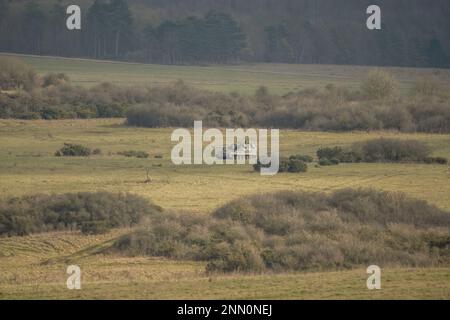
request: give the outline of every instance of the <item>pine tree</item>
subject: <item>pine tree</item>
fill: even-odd
[[[45,26],[44,25],[46,22],[46,17],[39,4],[34,1],[32,1],[26,4],[24,14],[24,18],[26,38],[28,39],[28,42],[31,46],[31,52],[35,54],[42,54],[42,46],[43,34]]]
[[[114,41],[114,56],[119,57],[121,45],[124,41],[124,37],[130,37],[132,29],[133,21],[132,15],[128,3],[124,0],[111,0],[109,7],[110,17],[109,16],[110,21],[111,31],[113,33]]]
[[[293,50],[289,42],[287,29],[285,25],[280,24],[271,26],[265,28],[265,57],[266,61],[271,62],[291,62],[293,58]]]

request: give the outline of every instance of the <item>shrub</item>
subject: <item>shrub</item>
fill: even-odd
[[[55,153],[55,156],[59,156],[57,157],[64,156],[87,156],[91,155],[91,150],[88,148],[81,145],[76,144],[64,143],[64,147],[63,147]]]
[[[435,163],[444,165],[448,164],[448,159],[443,157],[435,157],[434,160]]]
[[[331,147],[327,147],[323,148],[319,148],[316,153],[319,159],[339,159],[342,155],[344,152],[344,151],[341,147],[337,147],[329,148]]]
[[[108,232],[110,228],[109,227],[106,221],[89,221],[87,222],[82,222],[81,225],[81,232],[84,234],[100,234]]]
[[[180,81],[163,86],[149,87],[145,86],[121,87],[106,82],[91,88],[73,86],[64,74],[49,74],[42,79],[43,84],[39,87],[39,82],[33,72],[26,84],[5,85],[14,92],[0,92],[0,118],[37,119],[53,119],[109,117],[127,117],[126,123],[131,126],[154,127],[191,127],[194,120],[203,120],[204,126],[215,127],[252,127],[257,126],[332,131],[371,130],[392,129],[410,132],[414,131],[444,133],[450,132],[450,110],[448,106],[450,96],[441,90],[434,94],[434,88],[422,88],[421,94],[396,100],[372,101],[365,98],[357,91],[329,86],[324,91],[309,89],[281,96],[270,94],[267,89],[261,89],[253,96],[242,96],[236,93],[225,94],[193,88]],[[385,92],[376,88],[384,86],[370,85],[366,91]],[[390,94],[364,94],[376,98]],[[16,87],[27,89],[14,91]],[[371,81],[372,85],[381,81]],[[13,78],[7,76],[8,82]]]
[[[319,165],[323,166],[334,165],[341,163],[376,162],[419,162],[441,164],[448,164],[448,159],[441,157],[429,157],[429,149],[425,143],[415,140],[405,140],[380,138],[353,144],[351,151],[345,150],[340,147],[326,148],[320,148],[317,152],[319,159]]]
[[[302,161],[306,163],[310,163],[313,162],[314,158],[308,155],[303,155],[297,154],[299,155],[293,155],[288,158],[291,160],[298,160]]]
[[[353,144],[353,150],[358,150],[354,152],[361,154],[363,162],[402,162],[406,161],[417,162],[423,162],[428,157],[429,149],[425,143],[415,140],[408,140],[392,139],[381,138],[359,143]]]
[[[319,163],[320,166],[328,166],[335,165],[335,163],[334,163],[330,160],[326,158],[321,158],[323,159],[320,159],[318,163]]]
[[[20,235],[57,230],[80,230],[84,233],[95,233],[104,232],[112,228],[133,226],[139,223],[143,218],[159,212],[161,209],[145,199],[131,194],[118,194],[103,192],[88,193],[88,192],[54,195],[36,195],[5,199],[0,202],[0,235]]]
[[[222,219],[229,218],[236,221],[239,221],[245,224],[250,222],[253,220],[256,213],[253,207],[244,201],[235,201],[225,208],[221,208],[215,211],[215,216]]]
[[[441,86],[437,78],[433,77],[428,77],[419,80],[415,82],[415,83],[412,90],[412,94],[416,94],[421,95],[427,97],[435,96],[441,89]]]
[[[210,251],[215,254],[213,254],[207,264],[206,269],[207,272],[259,272],[265,269],[265,265],[258,249],[250,243],[245,241],[241,241],[236,243],[230,244],[226,242],[222,242],[218,244],[214,244]]]
[[[331,148],[327,147],[328,148],[322,148],[318,149],[317,154],[319,160],[319,164],[322,163],[321,165],[336,165],[342,162],[346,163],[362,162],[362,157],[358,150],[349,151],[345,150],[340,147],[335,147]]]
[[[93,150],[92,153],[94,155],[101,155],[102,153],[101,149],[97,148]]]
[[[49,73],[44,76],[42,80],[42,85],[43,87],[56,86],[64,85],[68,83],[70,81],[68,76],[66,74],[62,73],[57,73],[59,74],[53,73]]]
[[[366,266],[372,263],[401,266],[429,266],[448,265],[450,261],[449,239],[450,225],[450,214],[420,200],[412,199],[400,193],[382,192],[368,189],[357,190],[345,189],[329,194],[285,191],[271,194],[255,195],[235,200],[215,210],[211,216],[190,214],[156,214],[151,216],[147,226],[118,240],[111,249],[132,255],[142,254],[180,259],[192,259],[206,262],[206,272],[250,272],[273,271],[330,270]]]
[[[333,159],[330,159],[331,164],[334,165],[338,165],[340,162],[340,160],[336,158],[331,158]]]
[[[285,172],[289,172],[290,162],[291,161],[285,158],[281,158],[279,161],[279,171],[277,172],[281,173]]]
[[[392,75],[387,72],[382,70],[377,69],[369,72],[366,80],[362,83],[361,88],[363,95],[370,99],[382,99],[391,97],[397,89],[398,85],[397,81],[394,79]]]
[[[307,164],[301,160],[291,159],[288,163],[288,169],[287,171],[291,173],[306,172],[308,168]]]
[[[145,227],[122,237],[114,245],[111,250],[118,250],[133,255],[140,255],[161,256],[180,259],[203,260],[207,258],[206,249],[210,240],[209,221],[206,216],[199,216],[187,214],[169,213],[154,215],[149,224]]]
[[[19,59],[15,58],[0,56],[0,90],[10,90],[23,89],[27,91],[31,90],[38,85],[38,80],[36,72],[29,66]]]
[[[341,153],[341,155],[336,159],[340,162],[345,163],[357,163],[362,161],[362,155],[359,153],[355,151],[345,151]]]
[[[287,172],[291,173],[306,172],[308,168],[307,164],[304,162],[300,160],[294,159],[290,159],[282,158],[279,162],[279,168],[278,172],[280,173]],[[266,165],[261,164],[259,160],[258,160],[256,164],[253,165],[254,170],[258,172],[260,172],[260,171],[262,167],[266,167],[266,168],[271,166],[270,164]]]
[[[125,151],[116,153],[119,155],[122,155],[126,157],[146,158],[150,157],[148,153],[144,151],[139,151],[132,150],[128,151]]]
[[[424,159],[424,162],[428,164],[434,164],[447,165],[448,163],[448,159],[443,157],[428,157]]]

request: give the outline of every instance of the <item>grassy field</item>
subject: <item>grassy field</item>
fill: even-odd
[[[253,94],[258,87],[262,85],[267,86],[273,94],[283,94],[308,88],[320,88],[330,83],[337,85],[343,85],[352,88],[358,88],[362,79],[366,77],[369,67],[359,66],[313,65],[269,64],[247,64],[228,66],[172,66],[94,61],[92,60],[58,58],[51,57],[19,56],[25,61],[34,67],[41,74],[52,72],[58,73],[63,72],[69,75],[75,85],[90,86],[103,82],[112,82],[117,84],[126,85],[146,84],[151,85],[163,84],[181,79],[187,83],[196,87],[215,91],[228,92],[234,91],[244,94]],[[411,88],[416,80],[430,76],[437,77],[447,88],[450,84],[450,70],[439,69],[387,68],[400,82],[401,89],[405,92]]]
[[[121,119],[107,120],[24,121],[0,120],[0,192],[3,197],[41,192],[48,193],[104,190],[109,191],[129,191],[149,198],[166,209],[179,209],[205,213],[228,201],[244,195],[285,189],[319,191],[328,191],[346,187],[371,187],[408,193],[412,196],[428,200],[442,208],[450,210],[450,173],[447,166],[418,164],[344,164],[337,166],[316,168],[313,164],[307,173],[295,175],[289,174],[279,174],[273,177],[261,176],[253,171],[252,166],[174,166],[170,160],[170,152],[175,143],[170,142],[171,129],[149,129],[124,127]],[[369,133],[334,133],[282,131],[280,141],[282,154],[287,156],[300,153],[313,155],[320,146],[349,146],[356,141],[361,141],[382,136],[417,139],[428,143],[436,156],[450,157],[450,135],[402,134],[377,132]],[[52,156],[65,142],[78,143],[102,150],[103,155],[86,158],[60,158]],[[149,159],[126,158],[115,153],[126,150],[143,150],[151,154]],[[146,168],[150,169],[151,184],[145,184]],[[156,159],[155,155],[161,155],[163,159]]]
[[[0,299],[124,299],[309,299],[450,299],[450,268],[429,268],[425,269],[403,268],[382,268],[382,290],[368,291],[366,285],[367,274],[364,269],[328,272],[254,275],[243,275],[239,274],[211,276],[204,274],[204,265],[194,262],[138,257],[133,258],[98,254],[105,245],[128,230],[118,230],[101,236],[85,236],[75,233],[54,233],[4,239],[0,239]],[[66,288],[65,283],[67,278],[66,269],[69,264],[78,264],[82,271],[82,290],[71,291]]]
[[[251,166],[174,166],[170,160],[170,151],[174,144],[169,140],[172,129],[150,129],[125,127],[122,119],[44,121],[0,120],[0,198],[39,193],[59,193],[85,191],[131,192],[149,198],[165,209],[207,214],[224,203],[245,195],[282,190],[330,191],[347,187],[366,187],[403,192],[424,200],[450,211],[450,171],[448,166],[417,164],[344,164],[328,167],[310,165],[307,174],[279,174],[273,177],[264,177],[254,172]],[[450,299],[450,268],[407,269],[382,265],[382,291],[367,291],[365,269],[310,273],[210,276],[205,273],[203,263],[143,257],[125,257],[105,254],[101,251],[118,237],[130,231],[124,229],[97,236],[61,232],[23,237],[0,238],[0,299],[34,298],[65,298],[70,299],[93,298],[210,299],[309,299],[313,298],[328,299]],[[107,80],[122,85],[161,84],[181,79],[196,87],[225,92],[236,91],[250,95],[260,84],[269,87],[271,92],[280,94],[305,88],[320,87],[332,83],[357,88],[369,68],[345,66],[277,65],[272,64],[198,67],[145,65],[29,56],[22,58],[41,72],[66,72],[76,85],[91,86]],[[340,133],[306,132],[282,130],[280,139],[282,155],[303,153],[314,156],[319,146],[349,146],[353,143],[379,137],[423,140],[431,147],[433,155],[450,158],[450,135],[418,134],[401,134],[393,132],[356,132]],[[398,79],[404,92],[413,86],[414,80],[432,75],[436,76],[446,85],[450,84],[450,70],[389,68]],[[53,155],[65,142],[81,144],[103,150],[101,155],[84,158],[58,158]],[[66,266],[77,263],[82,269],[82,291],[66,290]],[[141,150],[150,153],[150,159],[125,158],[116,152],[128,150]],[[145,183],[147,168],[151,174],[152,183]]]
[[[411,164],[352,164],[318,168],[312,165],[306,174],[279,174],[274,177],[265,177],[253,172],[251,166],[174,166],[170,160],[170,150],[174,144],[170,140],[171,129],[149,129],[124,127],[122,119],[34,121],[0,120],[0,190],[2,197],[39,193],[51,193],[106,190],[132,192],[149,198],[166,209],[183,210],[206,214],[223,203],[243,195],[289,189],[294,190],[329,191],[345,187],[371,187],[386,190],[398,190],[425,200],[450,211],[450,174],[448,166]],[[139,257],[133,258],[102,254],[101,250],[116,238],[130,230],[116,230],[106,235],[86,236],[76,233],[57,233],[0,239],[0,299],[27,298],[143,298],[159,299],[192,298],[261,299],[265,298],[304,299],[316,298],[351,299],[429,298],[450,299],[450,268],[432,269],[401,269],[393,267],[383,268],[383,290],[375,292],[367,290],[365,283],[367,276],[364,269],[346,271],[268,275],[247,275],[207,276],[202,263]],[[402,134],[384,132],[360,133],[335,133],[282,131],[280,141],[282,154],[303,153],[313,155],[319,146],[348,146],[353,142],[379,137],[413,138],[427,142],[435,155],[450,157],[450,135]],[[86,158],[59,158],[52,155],[65,142],[81,143],[90,147],[102,149],[103,155]],[[75,292],[67,290],[65,268],[71,263],[80,265],[83,273],[83,289]],[[118,156],[116,152],[130,149],[147,151],[151,155],[149,159],[137,159]],[[145,168],[150,168],[151,183],[145,183]]]

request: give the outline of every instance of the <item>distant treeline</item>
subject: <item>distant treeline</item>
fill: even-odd
[[[271,94],[267,88],[261,86],[253,96],[244,96],[237,93],[220,93],[192,88],[181,81],[169,85],[150,87],[146,86],[122,87],[108,83],[104,83],[90,88],[77,87],[70,84],[68,77],[63,74],[49,74],[39,78],[34,71],[19,61],[11,58],[0,58],[0,66],[3,71],[0,75],[0,118],[40,119],[94,118],[127,117],[126,123],[131,126],[156,127],[192,127],[194,120],[203,120],[205,125],[211,127],[268,127],[331,131],[373,130],[390,129],[408,132],[450,133],[450,96],[448,91],[432,78],[419,80],[409,94],[400,95],[397,90],[397,82],[389,73],[379,70],[371,71],[358,91],[332,85],[317,89],[307,89],[280,96]]]
[[[87,0],[82,3],[82,31],[68,31],[65,26],[66,7],[73,2],[52,0],[40,1],[18,1],[0,0],[0,51],[36,54],[125,60],[129,61],[174,64],[231,63],[242,61],[260,62],[385,65],[436,67],[450,67],[450,21],[450,3],[446,0],[418,0],[376,1],[382,10],[382,30],[371,31],[366,28],[366,9],[373,2],[368,0],[348,0],[344,1],[326,0],[212,0],[150,0],[145,2],[136,0]]]

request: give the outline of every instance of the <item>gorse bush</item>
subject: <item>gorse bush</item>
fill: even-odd
[[[424,162],[430,164],[434,164],[447,165],[448,163],[448,159],[443,157],[428,157],[424,159]]]
[[[295,159],[289,159],[288,162],[287,172],[294,173],[302,172],[306,172],[308,168],[307,164],[304,161]]]
[[[385,138],[380,138],[362,142],[358,142],[353,144],[349,151],[339,147],[332,147],[321,148],[317,150],[317,155],[319,159],[319,164],[323,166],[337,164],[341,162],[347,163],[368,162],[413,162],[433,164],[448,164],[448,159],[441,157],[429,157],[430,151],[426,143],[416,140],[389,139]]]
[[[327,147],[323,148],[319,148],[316,153],[318,158],[321,159],[331,159],[335,158],[337,159],[341,157],[344,152],[344,150],[340,147],[334,147],[332,148]]]
[[[10,236],[17,235],[21,236],[34,233],[58,230],[80,230],[85,233],[96,233],[119,227],[130,227],[135,225],[145,218],[162,210],[145,199],[131,194],[118,194],[102,192],[89,193],[88,192],[54,195],[36,195],[11,198],[0,201],[0,235],[6,235]]]
[[[64,143],[64,146],[54,154],[58,157],[65,156],[63,157],[74,156],[87,156],[91,155],[92,151],[88,148],[81,145],[76,144]]]
[[[147,152],[143,151],[130,150],[128,151],[124,151],[116,153],[119,155],[122,155],[126,157],[144,158],[148,158],[149,156],[149,154]]]
[[[330,166],[335,165],[338,163],[334,163],[330,160],[326,158],[323,158],[319,160],[318,164],[321,166]]]
[[[339,269],[366,266],[375,262],[381,265],[422,266],[450,265],[450,214],[420,200],[412,199],[400,193],[393,193],[370,190],[357,190],[345,189],[329,194],[287,191],[278,193],[257,195],[235,200],[214,211],[211,217],[188,214],[168,214],[152,216],[148,224],[137,231],[118,240],[111,250],[134,255],[145,255],[205,261],[207,272],[248,272],[318,270]]]
[[[313,157],[312,157],[308,155],[304,155],[296,154],[298,155],[293,155],[288,158],[291,160],[298,160],[302,161],[306,163],[310,163],[314,161]]]
[[[323,148],[319,148],[316,153],[319,160],[319,164],[323,166],[333,165],[337,165],[342,162],[345,163],[362,162],[362,155],[354,151],[347,151],[340,147],[332,147],[334,148],[326,147]]]
[[[306,162],[293,158],[281,158],[279,162],[279,166],[278,171],[280,173],[286,172],[293,173],[303,172],[307,172],[308,166]],[[256,164],[253,165],[254,170],[258,172],[260,172],[262,168],[266,168],[271,167],[271,164],[264,165],[258,160]]]
[[[361,155],[362,161],[367,162],[424,162],[429,155],[430,151],[427,145],[423,142],[415,140],[408,140],[392,139],[380,138],[378,139],[370,140],[365,142],[353,144],[353,148],[354,152]]]

